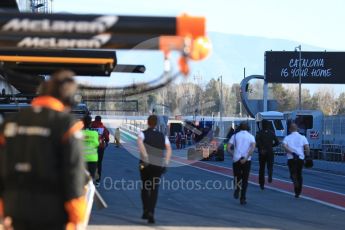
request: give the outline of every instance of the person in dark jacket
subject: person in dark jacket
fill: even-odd
[[[41,95],[33,100],[31,108],[24,109],[5,120],[0,129],[0,201],[3,205],[1,212],[7,219],[11,218],[14,230],[61,229],[66,229],[66,225],[75,227],[82,224],[84,220],[86,203],[84,193],[84,186],[86,181],[85,170],[82,152],[82,136],[80,132],[83,125],[75,120],[69,112],[74,101],[77,85],[73,79],[74,73],[66,70],[61,70],[52,75],[50,80],[43,84]]]
[[[157,115],[151,115],[148,119],[148,129],[144,131],[139,133],[138,138],[138,145],[140,153],[141,159],[139,163],[142,186],[141,196],[143,205],[143,213],[142,218],[148,220],[148,223],[155,223],[154,216],[154,212],[158,196],[158,193],[160,178],[166,167],[169,163],[171,156],[172,151],[169,139],[162,133],[155,129],[157,122]],[[167,152],[164,155],[164,150]]]
[[[268,175],[268,182],[271,183],[272,181],[273,170],[274,156],[273,147],[279,145],[279,141],[275,134],[272,130],[269,129],[269,123],[267,120],[263,120],[262,123],[262,128],[256,135],[256,141],[259,154],[259,181],[260,187],[263,191],[265,183],[265,167],[267,167]]]
[[[235,129],[232,127],[231,127],[228,132],[224,141],[224,143],[228,143],[233,134],[235,134]]]
[[[94,121],[92,122],[91,127],[92,128],[98,131],[99,137],[98,157],[97,167],[98,177],[96,181],[96,186],[99,186],[100,184],[102,173],[102,164],[105,150],[108,145],[109,141],[109,132],[102,122],[101,117],[102,116],[96,116]]]

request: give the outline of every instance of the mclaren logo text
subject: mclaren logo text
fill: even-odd
[[[17,45],[18,47],[37,48],[100,48],[104,45],[110,40],[111,36],[110,34],[101,34],[88,39],[76,39],[54,38],[50,38],[30,37],[26,37],[21,40]]]
[[[102,33],[113,26],[118,20],[118,16],[102,16],[96,18],[92,21],[74,21],[52,20],[47,19],[37,20],[26,19],[12,18],[9,22],[2,26],[2,31],[27,32],[61,33]]]

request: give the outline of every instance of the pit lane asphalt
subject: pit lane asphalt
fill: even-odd
[[[138,160],[135,140],[127,136],[122,135],[124,143],[119,149],[111,145],[106,151],[103,166],[103,180],[99,190],[109,206],[106,210],[93,210],[89,226],[90,230],[103,229],[193,229],[197,228],[204,229],[324,229],[344,229],[344,222],[345,212],[325,205],[301,198],[297,199],[291,195],[268,189],[261,191],[258,186],[249,184],[247,195],[248,204],[244,206],[240,205],[238,200],[233,199],[230,178],[207,171],[188,166],[171,167],[165,175],[160,191],[156,212],[156,225],[150,225],[140,219],[142,212],[140,196],[140,186],[136,188],[132,185],[139,180]],[[305,173],[305,184],[321,187],[344,193],[344,178],[340,177],[335,179],[330,175],[326,176],[312,171]],[[289,180],[287,168],[276,166],[274,177]],[[224,167],[232,167],[229,157],[223,162],[206,162],[212,164],[218,164]],[[212,188],[206,186],[209,181],[217,182],[219,186]],[[201,189],[191,189],[193,183],[200,181]],[[257,172],[257,164],[253,161],[252,173]],[[190,187],[186,188],[187,183],[182,187],[182,180],[190,182]],[[178,156],[183,151],[174,151],[174,155]],[[175,166],[180,165],[175,162]]]

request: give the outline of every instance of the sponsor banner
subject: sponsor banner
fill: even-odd
[[[176,35],[176,17],[152,17],[101,15],[87,15],[65,14],[40,14],[24,13],[2,12],[0,15],[0,33],[5,32],[11,32],[17,34],[21,33],[33,36],[34,35],[38,36],[41,34],[57,35],[75,33],[73,34],[98,34],[105,33],[122,34],[131,33],[148,34],[159,36],[160,35]]]
[[[319,139],[319,132],[317,131],[310,131],[310,139]]]
[[[53,36],[49,35],[33,36],[19,35],[15,35],[7,33],[0,33],[0,46],[7,47],[32,48],[57,48],[64,49],[77,48],[100,49],[98,48],[125,49],[130,49],[134,48],[139,49],[159,49],[159,41],[158,37],[154,38],[150,35],[140,35],[132,34],[129,40],[128,35],[115,35],[107,33],[100,34],[96,35],[82,35],[78,34],[62,35]],[[150,40],[147,46],[136,47],[139,43]]]
[[[301,57],[299,58],[300,52],[296,51],[292,51],[288,52],[284,51],[267,51],[265,54],[265,79],[270,83],[298,83],[300,75],[302,84],[308,83],[335,84],[341,84],[345,83],[345,64],[344,66],[345,58],[345,52],[301,52]]]

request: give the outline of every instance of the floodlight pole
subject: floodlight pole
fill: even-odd
[[[302,110],[302,73],[301,56],[301,45],[300,45],[296,47],[295,46],[295,51],[299,50],[299,93],[298,106],[298,110]]]
[[[221,135],[223,135],[223,121],[222,123],[223,118],[222,120],[223,114],[223,86],[222,75],[220,75],[218,79],[219,82],[220,80],[220,106],[219,111],[220,109],[219,113],[220,111],[220,119]]]
[[[237,102],[239,103],[239,112],[240,110],[239,115],[241,118],[242,116],[242,102],[241,101]]]

